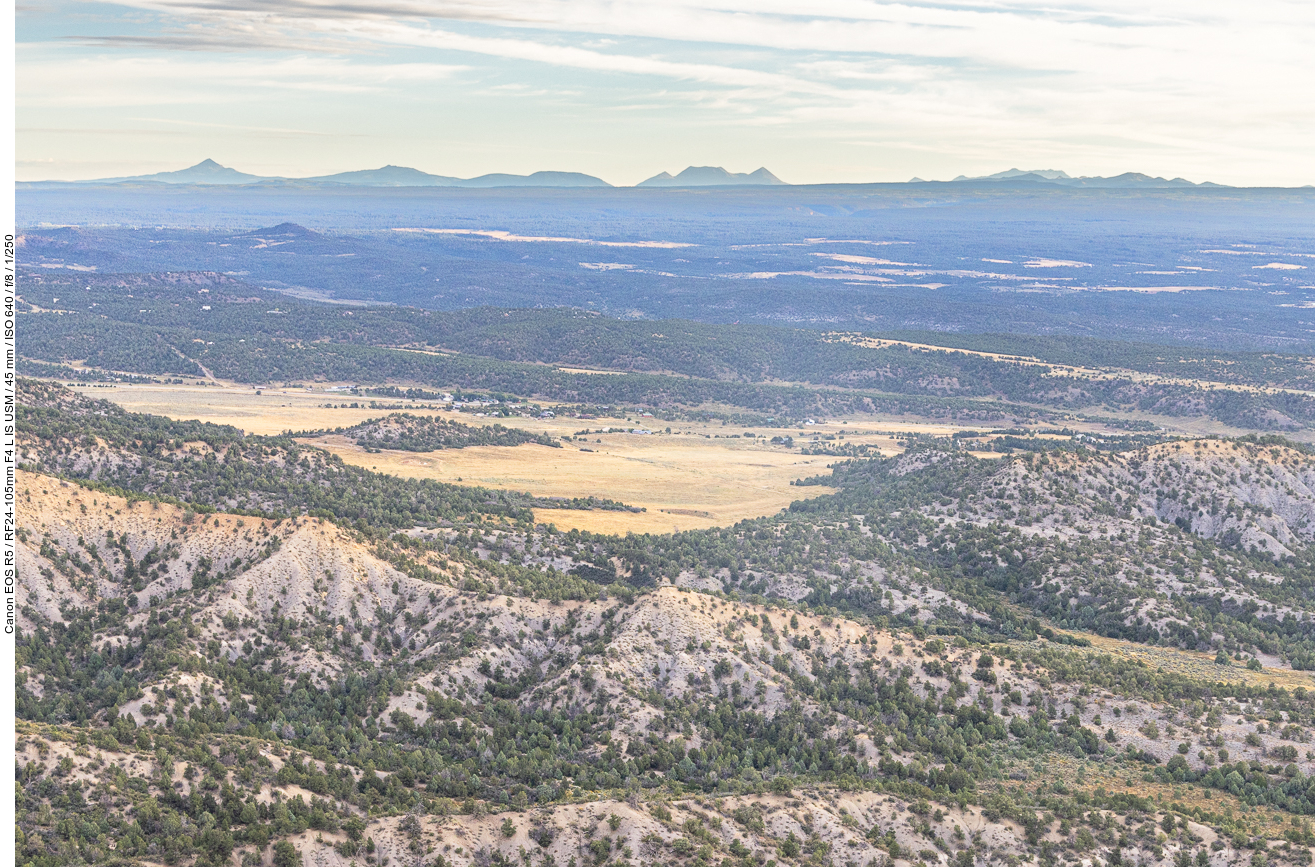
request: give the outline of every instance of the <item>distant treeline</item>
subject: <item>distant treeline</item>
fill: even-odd
[[[308,436],[321,436],[332,433],[346,436],[358,445],[368,448],[420,452],[426,452],[444,449],[458,449],[477,445],[512,446],[531,443],[560,448],[562,443],[550,436],[495,424],[488,426],[473,426],[440,417],[422,416],[404,412],[365,421],[351,427],[311,432]]]
[[[855,413],[908,413],[961,420],[992,421],[1051,413],[1138,411],[1170,416],[1205,416],[1242,428],[1277,430],[1305,427],[1315,420],[1315,397],[1268,388],[1315,389],[1315,373],[1299,358],[1265,354],[1228,354],[1107,341],[1077,341],[998,335],[892,334],[915,342],[939,341],[1066,364],[1123,368],[1179,378],[1178,382],[1154,381],[1127,375],[1077,376],[1046,366],[954,350],[860,345],[852,337],[755,325],[712,325],[683,321],[621,321],[573,310],[471,310],[449,313],[391,307],[350,309],[301,301],[247,287],[203,289],[163,282],[134,285],[131,299],[106,277],[101,284],[46,283],[24,290],[33,303],[68,305],[77,315],[24,314],[24,355],[49,364],[83,362],[94,367],[160,376],[212,374],[242,382],[347,381],[370,385],[409,381],[421,387],[479,389],[567,402],[672,408],[719,404],[787,419]],[[568,373],[547,365],[623,371],[609,376]]]

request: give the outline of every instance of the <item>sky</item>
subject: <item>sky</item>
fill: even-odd
[[[622,186],[689,165],[717,165],[742,173],[764,166],[789,183],[888,182],[985,174],[1013,167],[1107,176],[1129,171],[1252,187],[1315,184],[1315,3],[1305,0],[933,0],[926,2],[835,0],[148,0],[126,3],[27,1],[17,17],[17,178],[23,180],[111,177],[184,168],[206,158],[258,175],[308,176],[394,164],[464,178],[489,172],[580,171]]]

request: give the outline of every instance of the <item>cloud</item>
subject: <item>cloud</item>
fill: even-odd
[[[184,127],[191,129],[209,129],[240,132],[245,133],[258,133],[280,135],[305,136],[319,136],[332,135],[336,137],[343,133],[327,133],[323,131],[292,128],[255,126],[238,124],[203,122],[164,118],[130,118],[136,122]]]
[[[439,81],[461,70],[461,66],[429,63],[369,63],[342,58],[297,56],[254,63],[244,59],[163,56],[99,55],[70,59],[64,53],[31,46],[19,46],[17,102],[19,107],[113,107],[208,103],[238,103],[250,100],[253,92],[354,96],[377,93],[395,85]]]
[[[206,101],[223,97],[204,82],[205,61],[178,60],[176,55],[273,55],[275,62],[211,67],[238,99],[274,89],[341,93],[419,92],[416,83],[465,65],[472,83],[511,101],[517,84],[576,95],[580,111],[599,110],[594,123],[608,123],[619,108],[634,116],[756,127],[853,154],[877,149],[959,160],[955,175],[1002,168],[981,158],[1062,161],[1070,172],[1148,171],[1230,181],[1240,171],[1256,178],[1301,167],[1315,128],[1306,82],[1315,78],[1315,3],[1259,0],[1243,6],[1224,0],[1087,0],[816,0],[807,4],[774,0],[389,0],[370,2],[315,0],[128,0],[155,24],[84,29],[64,36],[77,68],[100,94],[97,69],[144,95],[113,97],[113,104],[154,104],[153,87],[170,95],[194,85]],[[80,105],[73,78],[53,70],[65,90],[45,86],[20,68],[20,98],[25,104]],[[154,85],[135,74],[122,55],[172,71]],[[311,73],[317,56],[324,64],[324,77]]]
[[[1098,9],[1074,0],[994,2],[891,3],[830,0],[815,2],[664,2],[553,0],[502,0],[498,2],[447,2],[443,0],[395,0],[370,4],[287,0],[272,10],[263,0],[217,0],[201,3],[184,0],[145,0],[140,6],[186,18],[230,22],[260,22],[265,32],[287,35],[336,23],[376,22],[424,28],[442,22],[667,42],[670,46],[737,46],[794,52],[818,52],[834,57],[848,55],[969,60],[1010,69],[1099,71],[1112,78],[1134,80],[1142,70],[1104,64],[1112,55],[1147,52],[1173,55],[1178,62],[1200,71],[1241,58],[1271,69],[1303,59],[1303,41],[1296,36],[1315,25],[1308,5],[1277,0],[1249,4],[1245,9],[1221,2],[1105,0]],[[1269,38],[1267,51],[1257,51],[1256,37]]]

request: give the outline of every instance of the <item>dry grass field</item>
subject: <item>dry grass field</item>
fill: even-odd
[[[1056,782],[1072,791],[1094,792],[1100,788],[1110,793],[1124,792],[1149,799],[1164,809],[1176,805],[1189,809],[1200,809],[1219,814],[1240,817],[1252,834],[1269,839],[1281,838],[1283,833],[1292,823],[1292,815],[1268,806],[1250,806],[1229,793],[1196,785],[1158,782],[1147,775],[1111,765],[1063,755],[1055,754],[1022,763],[1018,766],[1027,769],[1032,779],[1021,788],[1042,792],[1054,789]]]
[[[1271,684],[1288,689],[1303,687],[1309,690],[1315,688],[1315,672],[1299,671],[1286,668],[1265,667],[1258,671],[1249,670],[1241,663],[1236,661],[1227,666],[1215,664],[1214,655],[1168,647],[1152,646],[1105,637],[1091,633],[1070,632],[1091,641],[1091,648],[1073,648],[1076,652],[1105,654],[1127,660],[1141,661],[1151,667],[1203,681],[1244,682],[1253,686],[1266,687]]]
[[[75,390],[92,398],[109,400],[130,411],[155,414],[177,419],[192,419],[234,426],[249,434],[276,435],[283,432],[349,426],[384,413],[379,409],[330,409],[323,406],[326,402],[350,402],[353,398],[341,395],[290,389],[257,389],[239,386],[160,385],[81,386]]]
[[[790,486],[792,480],[822,472],[832,458],[803,456],[780,448],[755,446],[746,440],[710,439],[694,435],[637,435],[617,433],[594,436],[588,444],[567,443],[560,449],[530,443],[512,448],[488,446],[424,453],[384,451],[370,454],[341,436],[313,441],[351,464],[403,476],[526,491],[543,496],[593,496],[613,499],[647,509],[643,513],[569,510],[540,510],[536,517],[564,529],[578,528],[598,532],[666,532],[725,525],[742,519],[775,513],[796,499],[830,493],[832,489],[813,487],[801,489]]]
[[[538,517],[563,529],[579,528],[600,532],[666,532],[724,525],[746,518],[772,514],[802,496],[818,496],[831,491],[827,488],[794,489],[789,482],[824,471],[832,458],[806,456],[754,440],[729,437],[732,429],[720,425],[680,424],[680,433],[643,435],[616,433],[590,435],[588,443],[566,443],[559,449],[542,446],[482,447],[424,453],[385,451],[371,454],[341,436],[304,441],[330,450],[352,464],[402,476],[526,491],[543,496],[595,496],[618,500],[648,510],[642,513],[543,509]],[[325,408],[325,402],[352,402],[346,396],[296,390],[219,387],[130,385],[78,389],[89,396],[108,399],[129,410],[233,425],[249,433],[270,434],[292,431],[345,427],[386,414],[387,410]],[[471,425],[500,423],[557,436],[571,435],[580,430],[651,425],[652,419],[497,419],[445,412],[421,406],[411,411],[424,415],[439,414]],[[872,442],[893,453],[898,447],[890,432],[851,437],[853,442]],[[761,432],[799,435],[798,428]],[[839,423],[808,431],[839,430]]]
[[[827,334],[828,340],[870,348],[905,347],[926,352],[950,352],[1031,366],[1049,367],[1053,375],[1093,380],[1115,378],[1127,378],[1137,382],[1149,384],[1182,385],[1207,389],[1222,388],[1268,394],[1284,393],[1311,395],[1309,391],[1302,389],[1245,385],[1211,380],[1168,376],[1115,367],[1089,368],[1045,361],[1034,357],[958,348],[952,349],[928,344],[842,333]]]
[[[866,444],[888,455],[902,450],[897,435],[915,433],[945,436],[965,428],[961,425],[897,418],[832,419],[811,427],[755,429],[756,439],[743,437],[740,429],[716,423],[678,422],[669,435],[656,419],[494,418],[441,410],[420,402],[407,410],[422,415],[438,414],[472,425],[499,423],[557,437],[572,436],[582,430],[647,428],[655,432],[646,436],[621,432],[588,434],[588,442],[568,441],[561,450],[542,446],[481,447],[425,453],[391,452],[369,453],[341,436],[305,441],[330,450],[351,464],[401,476],[525,491],[548,497],[597,496],[644,508],[644,513],[542,509],[538,517],[563,529],[577,528],[610,533],[668,532],[728,525],[744,518],[772,515],[797,499],[830,493],[830,488],[795,489],[790,482],[824,472],[834,458],[806,456],[766,441],[775,435],[790,435],[798,442],[819,435],[842,435],[845,443]],[[383,409],[326,407],[361,400],[345,394],[289,388],[259,389],[228,384],[194,385],[159,385],[82,386],[81,393],[115,402],[127,410],[232,425],[249,433],[266,435],[351,426],[391,411]]]

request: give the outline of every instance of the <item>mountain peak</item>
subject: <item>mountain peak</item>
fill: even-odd
[[[199,163],[180,170],[159,172],[151,174],[83,182],[80,183],[106,183],[145,182],[175,184],[244,184],[262,181],[263,177],[242,172],[222,165],[207,157]]]
[[[529,175],[519,175],[503,173],[492,173],[459,182],[461,186],[475,187],[521,186],[528,187],[608,187],[612,185],[596,177],[576,172],[550,171],[536,171]]]
[[[275,226],[260,228],[247,233],[246,236],[261,237],[277,236],[299,238],[308,238],[319,237],[319,233],[293,222],[286,221]]]
[[[288,179],[291,183],[312,184],[324,184],[354,186],[448,186],[458,183],[458,179],[445,176],[433,175],[414,168],[390,164],[378,169],[340,172],[330,175],[296,179]]]
[[[1151,188],[1202,186],[1218,186],[1209,182],[1197,184],[1182,178],[1167,179],[1162,177],[1155,177],[1139,172],[1127,172],[1111,177],[1093,176],[1072,176],[1063,171],[1054,169],[1034,170],[1011,169],[989,175],[975,176],[959,175],[950,182],[994,182],[998,181],[1053,184],[1069,187],[1106,188],[1138,187]],[[921,178],[914,178],[908,183],[926,183]]]
[[[761,167],[752,173],[732,173],[719,166],[689,166],[674,177],[665,171],[649,178],[637,185],[641,187],[650,186],[718,186],[741,185],[784,185],[782,181],[765,168]]]
[[[953,180],[957,181],[978,180],[1038,179],[1053,180],[1071,179],[1070,175],[1061,170],[1048,169],[1040,170],[1021,170],[1017,168],[1012,169],[981,176],[972,176],[960,175]]]

